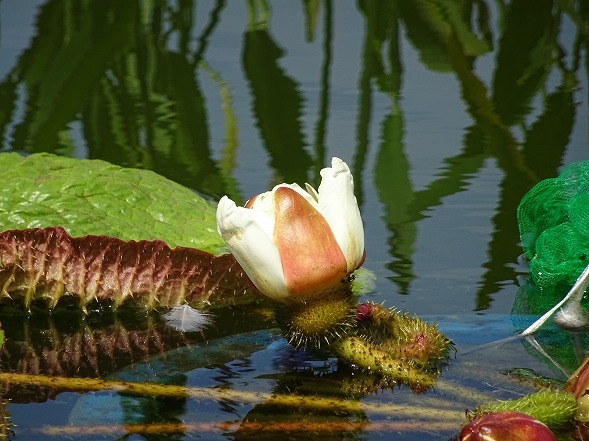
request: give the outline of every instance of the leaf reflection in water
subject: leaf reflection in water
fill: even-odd
[[[116,433],[179,433],[209,436],[213,439],[224,439],[229,432],[237,439],[270,439],[287,434],[303,437],[312,433],[339,436],[362,437],[362,433],[384,433],[398,431],[406,434],[409,439],[426,435],[444,439],[457,433],[465,421],[464,410],[492,400],[515,398],[536,390],[536,386],[511,375],[501,374],[505,369],[525,366],[540,375],[551,376],[550,370],[526,351],[518,340],[480,352],[468,354],[451,361],[452,367],[444,372],[433,390],[417,396],[404,387],[382,390],[377,393],[358,392],[358,383],[370,381],[360,375],[354,375],[324,354],[296,351],[273,331],[256,331],[178,349],[144,360],[114,374],[109,378],[125,381],[146,381],[179,384],[194,388],[205,388],[209,394],[183,400],[170,415],[170,400],[121,395],[113,391],[82,395],[70,415],[70,427],[53,426],[42,429],[44,434],[67,436],[76,427],[80,433],[99,434],[104,427],[111,426]],[[480,340],[472,337],[472,323],[466,323],[463,317],[441,317],[435,317],[443,331],[451,335],[457,344],[459,353],[478,344]],[[488,316],[477,325],[492,341],[513,331],[509,316]]]

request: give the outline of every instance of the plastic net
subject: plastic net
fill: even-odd
[[[564,168],[558,177],[541,181],[522,198],[517,213],[519,229],[524,252],[529,261],[531,279],[547,298],[560,298],[572,285],[589,262],[589,161],[582,161],[571,164]]]
[[[571,373],[578,367],[589,346],[589,332],[571,333],[561,328],[553,321],[548,321],[541,329],[534,334],[534,340],[543,350],[544,354],[538,351],[537,347],[530,345],[529,340],[522,340],[523,346],[528,353],[548,368],[552,372],[551,377],[566,381]],[[543,314],[555,304],[565,294],[569,287],[563,292],[558,293],[558,299],[548,296],[537,286],[528,280],[529,283],[524,283],[520,288],[515,298],[510,316],[515,333],[520,333],[537,320],[539,316]]]

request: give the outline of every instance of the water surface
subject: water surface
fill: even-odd
[[[587,50],[589,13],[582,1],[567,3],[539,0],[531,10],[525,2],[457,1],[362,1],[344,4],[332,1],[220,1],[84,2],[3,0],[0,4],[0,150],[24,153],[47,152],[80,158],[100,158],[124,166],[151,169],[214,200],[226,194],[240,202],[281,182],[319,183],[319,171],[335,155],[345,160],[353,170],[358,198],[366,228],[367,268],[375,280],[362,297],[438,320],[441,328],[457,341],[468,336],[470,344],[487,341],[486,325],[500,338],[522,328],[516,316],[510,316],[527,268],[521,258],[515,211],[520,198],[539,180],[556,175],[565,164],[587,158]],[[262,340],[260,344],[235,358],[219,357],[212,366],[176,365],[185,384],[209,386],[249,384],[252,390],[268,391],[286,385],[283,375],[306,366],[319,371],[334,360],[294,353],[278,339]],[[557,365],[519,341],[472,359],[459,356],[448,368],[448,381],[461,382],[488,397],[528,390],[494,373],[515,365],[563,379],[583,352],[568,336],[557,337],[571,352],[555,356]],[[255,407],[236,410],[226,403],[128,402],[124,408],[129,422],[188,422],[234,421],[226,431],[212,431],[217,439],[242,439],[237,427]],[[79,402],[106,403],[114,394],[61,394],[47,401],[9,405],[17,439],[42,439],[39,427],[68,425],[80,421]],[[364,411],[341,420],[375,423],[333,434],[334,439],[448,439],[460,427],[454,418],[434,429],[431,422],[403,428],[375,424],[394,418]],[[360,401],[385,403],[406,401],[415,408],[426,407],[439,398],[457,413],[477,400],[443,393],[415,397],[407,391],[387,391]],[[98,374],[116,376],[157,352],[150,351],[98,368]],[[68,332],[52,324],[32,322],[30,327],[41,335],[57,331],[57,341],[81,332],[78,323]],[[496,368],[488,382],[473,374],[482,361]],[[193,338],[193,345],[217,338],[221,347],[232,332]],[[7,337],[28,333],[7,321]],[[165,350],[184,345],[176,335]],[[131,435],[128,439],[159,439],[157,435]],[[45,343],[41,340],[27,343],[40,352]],[[256,332],[252,328],[236,326],[234,332]],[[400,416],[399,421],[415,420],[415,416]],[[115,412],[118,423],[127,420]]]

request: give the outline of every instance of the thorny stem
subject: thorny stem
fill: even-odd
[[[394,380],[399,383],[410,385],[413,389],[420,390],[425,390],[434,386],[434,376],[430,373],[426,373],[412,365],[409,361],[394,358],[387,352],[379,349],[373,344],[362,338],[354,336],[349,336],[342,339],[334,341],[331,346],[338,356],[353,366],[365,370],[373,372]]]

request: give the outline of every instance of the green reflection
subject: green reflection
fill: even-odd
[[[481,1],[475,2],[468,0],[436,0],[432,1],[422,0],[408,2],[397,1],[401,18],[406,28],[407,36],[419,51],[422,62],[429,68],[436,71],[452,71],[453,67],[447,53],[449,41],[456,38],[470,58],[486,54],[491,48],[490,36],[488,32],[488,7],[486,3]],[[481,29],[481,35],[478,35],[473,25],[477,21]]]
[[[490,306],[492,296],[506,280],[514,280],[517,276],[511,265],[521,252],[518,232],[514,221],[516,208],[523,194],[541,178],[555,175],[562,162],[576,115],[573,100],[576,73],[555,56],[565,54],[558,42],[558,28],[565,13],[577,13],[557,8],[550,2],[541,2],[537,10],[530,12],[524,2],[515,2],[500,11],[502,17],[497,21],[506,25],[500,32],[500,47],[491,90],[479,77],[475,69],[477,58],[492,49],[492,40],[489,7],[485,2],[459,2],[440,0],[435,2],[423,1],[399,2],[397,7],[399,26],[405,27],[407,37],[419,52],[423,63],[432,70],[453,71],[460,86],[465,107],[473,120],[473,125],[466,130],[462,153],[445,160],[440,175],[422,190],[414,191],[409,180],[409,164],[403,153],[402,127],[403,113],[394,94],[385,89],[385,93],[390,94],[392,107],[400,113],[384,117],[382,141],[375,171],[375,185],[385,208],[385,219],[391,230],[394,260],[390,267],[399,275],[393,279],[398,283],[401,293],[409,292],[408,284],[412,279],[412,266],[416,226],[426,211],[441,203],[444,197],[467,190],[469,180],[480,171],[488,159],[494,159],[503,172],[493,229],[488,246],[489,260],[482,265],[486,270],[479,286],[474,309],[483,310]],[[555,91],[546,94],[549,76],[554,73],[561,75],[561,82]],[[578,66],[579,50],[571,54],[572,66]],[[361,78],[362,91],[369,90],[369,83]],[[531,107],[532,100],[540,100],[539,109]],[[393,57],[392,66],[402,65],[401,60]],[[374,27],[367,16],[367,31]],[[519,142],[516,134],[523,133],[523,142]],[[584,32],[583,26],[578,28],[579,35]],[[582,22],[581,16],[576,14],[577,22]]]
[[[313,175],[315,178],[313,184],[317,186],[320,181],[320,171],[328,161],[325,155],[327,125],[329,112],[330,84],[331,65],[333,56],[332,52],[333,26],[333,6],[331,0],[326,0],[323,2],[324,8],[323,64],[321,70],[320,84],[321,88],[318,114],[315,129],[314,151],[315,157]],[[308,14],[307,23],[316,23],[317,19],[315,16],[318,12],[319,1],[305,1],[306,5],[313,5],[312,10]]]
[[[273,169],[278,173],[277,182],[308,182],[307,171],[313,162],[306,150],[300,123],[302,102],[303,101],[296,82],[289,77],[278,64],[278,60],[284,55],[284,51],[275,43],[264,25],[252,22],[244,35],[243,46],[243,66],[253,98],[252,109],[265,147],[271,159],[270,163]]]
[[[410,293],[419,223],[427,210],[443,203],[445,197],[464,191],[491,159],[503,172],[485,268],[473,309],[487,310],[500,285],[517,277],[511,266],[520,252],[513,214],[520,198],[538,179],[554,175],[562,163],[577,115],[574,94],[581,68],[587,69],[588,6],[580,2],[539,1],[532,10],[522,0],[505,4],[466,0],[358,1],[356,9],[364,22],[364,37],[359,65],[356,143],[352,167],[360,206],[365,198],[366,173],[371,173],[384,211],[391,261],[387,264],[401,293]],[[238,201],[243,199],[233,173],[240,153],[239,122],[226,72],[207,61],[207,52],[229,4],[221,0],[208,3],[189,1],[118,2],[113,0],[80,2],[48,0],[39,10],[32,41],[0,84],[0,139],[3,149],[25,152],[50,151],[69,156],[100,158],[122,165],[150,169],[215,198],[227,194]],[[242,76],[249,87],[251,110],[275,181],[318,183],[318,172],[325,164],[331,107],[335,6],[332,1],[306,0],[299,4],[305,22],[304,37],[310,43],[322,32],[322,59],[314,139],[307,143],[301,122],[306,118],[305,100],[299,81],[285,71],[282,62],[287,55],[270,33],[274,1],[252,0],[245,4],[248,14],[241,38]],[[403,78],[403,39],[415,48],[425,69],[454,74],[461,90],[461,99],[473,122],[465,131],[461,152],[441,162],[438,175],[422,190],[414,190],[410,178],[409,149],[404,143]],[[209,108],[205,86],[216,90],[224,121],[223,143],[218,156],[212,153]],[[496,58],[492,77],[486,85],[477,72],[477,61],[493,52]],[[365,169],[371,153],[371,126],[382,128],[373,172]],[[377,93],[389,98],[391,110],[379,116],[373,112]],[[565,19],[573,24],[572,48],[562,44]],[[203,16],[203,26],[197,27],[195,18]]]
[[[108,1],[71,2],[49,1],[40,8],[36,29],[37,34],[12,70],[0,84],[0,92],[4,99],[0,133],[4,133],[3,148],[29,152],[48,151],[71,156],[80,156],[80,147],[73,125],[79,121],[88,157],[104,159],[122,165],[151,169],[189,187],[217,196],[227,193],[235,197],[239,196],[225,159],[223,168],[212,159],[206,103],[199,84],[199,67],[210,37],[219,21],[224,2],[216,3],[196,47],[192,50],[189,43],[194,32],[194,3],[186,0],[173,5],[163,0],[148,2],[122,2]],[[26,96],[24,115],[15,126],[11,142],[6,139],[6,129],[13,119],[21,87]],[[227,113],[232,114],[230,96],[222,91],[223,82],[218,73],[214,83],[219,86],[222,101]]]
[[[502,21],[504,25],[499,42],[496,67],[493,82],[493,99],[496,112],[507,125],[517,124],[526,115],[531,111],[531,101],[545,82],[548,75],[552,68],[552,60],[555,55],[556,37],[560,19],[560,15],[553,15],[553,0],[540,0],[535,2],[533,9],[523,1],[513,1],[505,11]]]
[[[356,191],[359,204],[362,205],[363,199],[362,177],[370,143],[369,135],[372,116],[372,83],[375,81],[381,91],[392,97],[394,107],[401,85],[401,65],[399,57],[399,46],[397,16],[395,4],[389,1],[359,1],[358,7],[365,19],[365,35],[362,50],[362,63],[360,76],[358,84],[360,97],[359,102],[357,130],[357,144],[353,169],[356,186]],[[386,71],[387,62],[390,62],[390,71]]]

